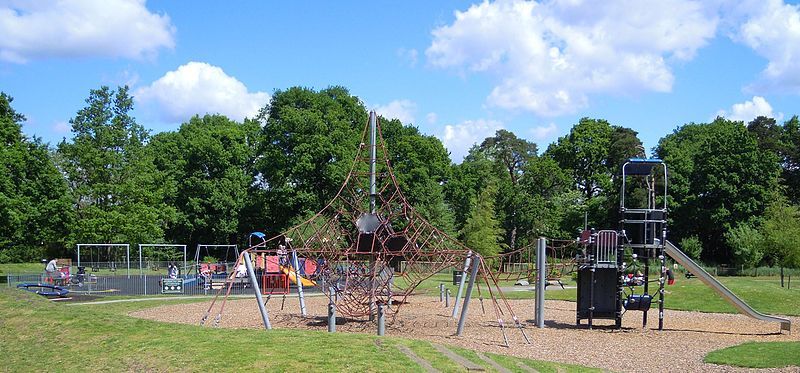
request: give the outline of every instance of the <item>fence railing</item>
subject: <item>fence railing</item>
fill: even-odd
[[[52,277],[45,274],[7,274],[5,286],[12,287],[25,283],[30,284],[50,284],[60,286],[70,291],[71,294],[100,296],[121,296],[168,295],[178,296],[213,295],[217,293],[219,289],[225,287],[226,281],[225,275],[200,276],[194,275],[185,275],[178,277],[177,281],[173,280],[168,284],[171,288],[165,289],[163,280],[171,281],[167,276],[139,275],[129,277],[125,276],[99,275],[87,274],[81,280],[74,275],[69,278]],[[253,295],[253,290],[247,279],[235,279],[231,288],[231,294],[238,295],[244,294]],[[314,292],[314,289],[307,289],[306,292]]]

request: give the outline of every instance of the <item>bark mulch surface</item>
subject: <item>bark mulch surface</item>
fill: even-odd
[[[387,335],[427,340],[476,350],[543,360],[577,364],[624,372],[659,371],[737,371],[745,369],[703,363],[703,358],[707,352],[749,341],[800,341],[799,333],[781,335],[779,324],[758,321],[742,315],[665,310],[664,331],[653,330],[658,326],[658,310],[650,310],[648,328],[641,328],[642,313],[631,311],[624,316],[622,330],[614,330],[612,320],[595,320],[595,328],[591,330],[575,326],[575,303],[562,301],[545,301],[545,329],[534,328],[534,300],[515,300],[510,302],[531,343],[527,344],[506,310],[503,320],[510,347],[505,347],[503,335],[491,302],[484,299],[485,315],[477,298],[471,304],[463,337],[453,337],[458,321],[450,317],[451,309],[446,309],[437,297],[411,296],[408,303],[402,306],[393,321],[387,325]],[[301,317],[297,296],[289,295],[281,311],[281,297],[274,297],[268,302],[267,307],[273,328],[290,328],[327,331],[327,297],[306,297],[308,316]],[[198,324],[210,303],[194,303],[162,306],[130,313],[135,317],[177,323]],[[219,326],[227,328],[263,328],[255,299],[238,299],[228,301]],[[375,333],[377,329],[374,322],[363,320],[350,320],[340,317],[337,320],[337,332]],[[792,317],[794,328],[800,327],[800,318]],[[209,318],[209,325],[218,311],[219,302]],[[798,367],[771,370],[798,372]]]

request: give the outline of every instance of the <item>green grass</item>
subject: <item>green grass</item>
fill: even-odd
[[[780,287],[780,281],[778,277],[717,277],[725,286],[755,309],[763,313],[795,316],[800,315],[800,286],[789,289]],[[734,313],[738,311],[697,278],[687,279],[679,276],[674,285],[666,286],[665,307],[669,309],[721,313]],[[551,291],[546,292],[547,299],[552,299],[576,301],[577,292],[574,288],[565,290]],[[574,282],[568,285],[574,286]]]
[[[256,371],[423,371],[396,348],[396,344],[405,344],[441,371],[461,371],[460,367],[438,353],[428,342],[390,337],[379,337],[363,334],[335,333],[282,329],[269,331],[257,330],[204,328],[192,325],[173,324],[137,319],[125,315],[129,312],[158,305],[200,301],[206,299],[158,300],[87,305],[70,305],[52,302],[34,294],[14,289],[0,288],[0,349],[4,356],[1,371],[165,371],[169,370],[196,371],[233,370]],[[506,357],[511,363],[538,364],[553,371],[564,365]],[[577,366],[569,366],[569,370],[587,370]]]
[[[12,274],[35,273],[43,273],[46,264],[41,263],[0,263],[0,273],[5,274]]]
[[[780,287],[780,277],[716,277],[722,283],[756,310],[770,314],[800,316],[800,281],[790,289]],[[676,284],[666,286],[665,305],[667,309],[721,313],[734,313],[738,311],[697,278],[687,279],[681,276],[676,278]],[[424,281],[415,289],[415,293],[439,297],[439,283],[444,283],[446,288],[451,289],[451,297],[455,297],[458,286],[452,284],[452,276],[449,272],[435,275]],[[570,279],[563,279],[564,284],[569,288],[563,290],[557,285],[550,285],[546,294],[546,299],[576,301],[577,296],[576,283]],[[504,291],[505,296],[509,299],[532,299],[536,296],[534,291]],[[489,294],[484,283],[480,285],[481,292],[484,299],[489,299]],[[505,281],[500,283],[501,287],[509,288],[513,286],[514,281]],[[473,291],[473,298],[478,296],[477,286]],[[657,286],[657,282],[650,285]],[[641,292],[641,287],[636,290]]]
[[[708,353],[704,360],[708,363],[728,365],[751,368],[778,368],[792,366],[800,366],[800,342],[748,342],[743,344],[726,348]]]

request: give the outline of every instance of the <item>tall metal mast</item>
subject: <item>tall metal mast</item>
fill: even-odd
[[[370,213],[375,214],[376,212],[376,147],[377,121],[375,112],[371,110],[369,119],[370,123],[370,145],[371,149],[370,156]]]

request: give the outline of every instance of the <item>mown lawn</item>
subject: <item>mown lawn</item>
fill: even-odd
[[[218,329],[143,320],[125,316],[130,311],[171,302],[190,302],[199,300],[165,300],[72,306],[51,302],[39,296],[14,289],[0,288],[0,349],[3,353],[3,362],[0,367],[4,371],[222,371],[390,371],[419,372],[424,371],[395,347],[401,343],[442,371],[461,371],[460,367],[441,355],[428,342],[415,340],[367,335],[278,329],[267,332],[262,330]],[[508,367],[521,363],[545,371],[595,371],[584,367],[490,355]]]
[[[789,315],[796,316],[800,315],[800,281],[790,289],[781,287],[779,277],[717,277],[723,284],[757,310],[767,314]],[[678,277],[674,285],[666,285],[665,307],[669,309],[722,313],[734,313],[738,311],[697,278],[687,279],[683,277]],[[452,284],[450,275],[437,275],[425,281],[418,287],[416,292],[438,296],[438,283],[444,283],[446,288],[451,288],[451,296],[455,296],[458,286]],[[575,281],[564,279],[564,283],[567,288],[562,290],[558,285],[551,285],[546,292],[546,299],[576,301],[577,293]],[[533,299],[536,291],[505,291],[505,295],[510,299]],[[513,282],[500,283],[503,288],[513,288]],[[484,298],[489,297],[485,285],[481,288]],[[473,297],[477,297],[477,289],[474,289]],[[657,282],[651,285],[657,286]],[[641,287],[635,290],[641,291]]]
[[[743,344],[726,348],[708,353],[705,358],[705,362],[717,364],[730,365],[751,368],[776,368],[792,366],[800,366],[800,342],[748,342]]]

